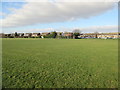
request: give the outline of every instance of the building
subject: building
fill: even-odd
[[[66,38],[73,38],[73,33],[71,32],[65,32],[64,35]]]
[[[24,33],[24,38],[27,38],[32,36],[32,33]]]
[[[98,38],[109,39],[116,39],[120,37],[120,33],[116,32],[118,33],[102,33],[98,34]]]
[[[32,33],[32,37],[38,37],[38,33]]]
[[[51,33],[45,32],[40,34],[43,36],[46,36],[50,34]]]
[[[59,36],[62,36],[63,32],[57,32],[58,37]]]
[[[24,36],[24,33],[18,33],[19,38],[20,37]]]
[[[117,33],[83,33],[85,34],[78,36],[81,38],[95,38],[108,39],[116,39],[120,37],[120,33],[116,32]]]
[[[79,38],[97,38],[97,34],[93,33],[85,33],[81,35],[80,34]]]
[[[44,33],[12,33],[8,34],[0,33],[0,38],[23,38],[34,37],[38,38],[36,37],[43,38],[50,38],[52,37],[47,37],[47,35],[50,36],[49,34],[53,33],[51,32],[52,33],[46,32]],[[76,37],[80,38],[94,38],[109,39],[115,39],[120,38],[120,32],[115,32],[113,33],[85,33],[79,34],[80,35]],[[57,37],[54,38],[66,38],[70,39],[75,37],[75,35],[71,32],[63,32],[65,33],[61,32],[57,32]]]
[[[0,33],[0,38],[4,38],[5,36],[5,34],[4,33]]]

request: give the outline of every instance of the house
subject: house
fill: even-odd
[[[57,36],[62,36],[63,32],[57,32]]]
[[[24,37],[24,33],[17,33],[19,38],[23,38]]]
[[[4,33],[0,33],[0,38],[4,38],[5,36],[5,34]]]
[[[42,38],[43,38],[51,33],[45,32],[43,33],[42,33],[38,36]]]
[[[43,36],[46,36],[50,34],[51,33],[45,32],[40,34]]]
[[[63,32],[57,32],[57,38],[60,38],[58,39],[62,38],[63,34]]]
[[[32,36],[32,33],[24,33],[24,38],[27,38]]]
[[[64,36],[67,38],[73,38],[73,33],[71,32],[64,32]]]
[[[15,37],[15,33],[11,33],[11,36],[14,37]]]
[[[83,38],[97,38],[97,34],[93,33],[85,33],[83,34],[82,34],[78,37]]]
[[[3,34],[4,33],[0,33],[0,38],[2,38]]]
[[[120,33],[116,32],[117,33],[102,33],[98,34],[98,38],[109,39],[116,39],[120,37]]]
[[[116,33],[118,32],[114,33],[83,33],[85,34],[78,36],[81,38],[95,38],[108,39],[116,39],[120,37],[120,33]]]
[[[4,34],[4,38],[10,38],[8,37],[12,35],[10,34]]]
[[[38,37],[38,33],[32,33],[32,37]]]

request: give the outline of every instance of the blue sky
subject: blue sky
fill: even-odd
[[[19,32],[46,32],[51,30],[51,29],[50,30],[48,29],[47,31],[47,28],[53,28],[52,29],[52,30],[65,31],[72,31],[74,27],[75,28],[81,28],[82,33],[83,32],[88,32],[89,31],[87,30],[86,31],[82,30],[82,28],[86,29],[85,28],[89,29],[87,28],[93,29],[94,27],[94,29],[95,30],[90,30],[89,32],[93,32],[98,30],[96,29],[95,28],[95,27],[100,26],[103,28],[107,26],[107,28],[104,32],[115,32],[118,30],[113,30],[113,28],[109,31],[110,30],[106,30],[109,29],[108,26],[117,26],[118,24],[118,9],[116,5],[115,7],[105,11],[104,12],[97,15],[94,15],[86,18],[82,17],[81,19],[81,17],[74,20],[67,20],[59,21],[61,20],[54,22],[46,22],[46,20],[44,24],[40,22],[39,24],[39,22],[30,24],[12,27],[6,27],[4,28],[3,26],[3,32],[6,33],[11,33],[16,31]],[[22,8],[25,4],[28,4],[25,2],[2,2],[2,7],[0,7],[0,9],[2,9],[1,13],[3,13],[3,17],[1,14],[0,19],[6,19],[8,16],[7,15],[16,13],[11,10],[15,10],[13,9],[17,10],[18,8],[18,10]],[[76,17],[80,16],[78,15],[79,16],[74,16]],[[103,31],[101,30],[101,31],[102,33]],[[82,13],[77,13],[80,14]],[[100,30],[99,30],[97,31],[100,31]],[[64,29],[66,30],[63,30]]]
[[[13,13],[8,9],[13,8],[14,8],[18,9],[22,7],[25,3],[26,2],[0,2],[0,4],[2,4],[1,8],[0,6],[0,11],[1,9],[3,13],[9,14]],[[4,16],[0,16],[0,18],[4,18]]]

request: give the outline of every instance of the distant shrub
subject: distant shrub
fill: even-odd
[[[9,36],[9,38],[14,38],[14,36]]]

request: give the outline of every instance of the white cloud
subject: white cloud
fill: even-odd
[[[6,13],[0,12],[0,16],[6,16]]]
[[[0,0],[3,2],[26,2],[24,1],[31,2],[49,2],[47,1],[51,2],[53,1],[56,2],[119,2],[119,0],[35,0],[37,1],[33,0]]]
[[[56,3],[50,2],[28,2],[28,3],[24,5],[21,9],[15,10],[14,9],[14,14],[12,14],[8,15],[5,19],[2,20],[2,26],[5,27],[15,27],[31,25],[36,24],[50,23],[57,22],[62,22],[74,20],[84,18],[90,18],[90,17],[98,15],[103,13],[113,8],[114,7],[114,3],[110,2],[54,2]],[[47,1],[49,0],[45,0]]]
[[[83,32],[89,32],[87,33],[92,32],[97,32],[95,31],[100,32],[118,32],[118,26],[116,25],[107,25],[103,26],[94,26],[83,28],[78,28]]]
[[[10,30],[9,28],[3,28],[3,32],[2,30],[0,33],[12,33],[16,32],[21,33],[36,33],[47,32],[58,31],[56,29],[52,28],[35,28],[25,29],[25,28],[20,30],[19,28],[19,30],[15,29]]]
[[[37,32],[50,32],[54,31],[61,32],[71,32],[76,29],[78,29],[83,33],[88,33],[101,32],[118,32],[118,26],[116,25],[105,25],[103,26],[93,26],[81,28],[82,27],[77,27],[71,28],[61,27],[57,29],[53,28],[43,28],[39,29],[41,28],[28,29],[24,29],[17,31],[18,32],[24,33],[23,32],[25,33],[30,32],[28,33],[34,32],[32,33]],[[16,32],[16,31],[17,30],[13,30],[10,32]],[[9,30],[8,31],[7,29],[8,33],[10,33]]]
[[[18,10],[14,8],[8,8],[8,9],[12,14]]]
[[[104,25],[100,26],[96,26],[84,27],[85,28],[78,27],[70,28],[62,27],[58,29],[56,29],[56,31],[69,32],[70,31],[71,32],[76,29],[79,29],[81,32],[86,33],[100,32],[118,32],[118,25]],[[48,29],[48,31],[49,31],[49,30]]]

